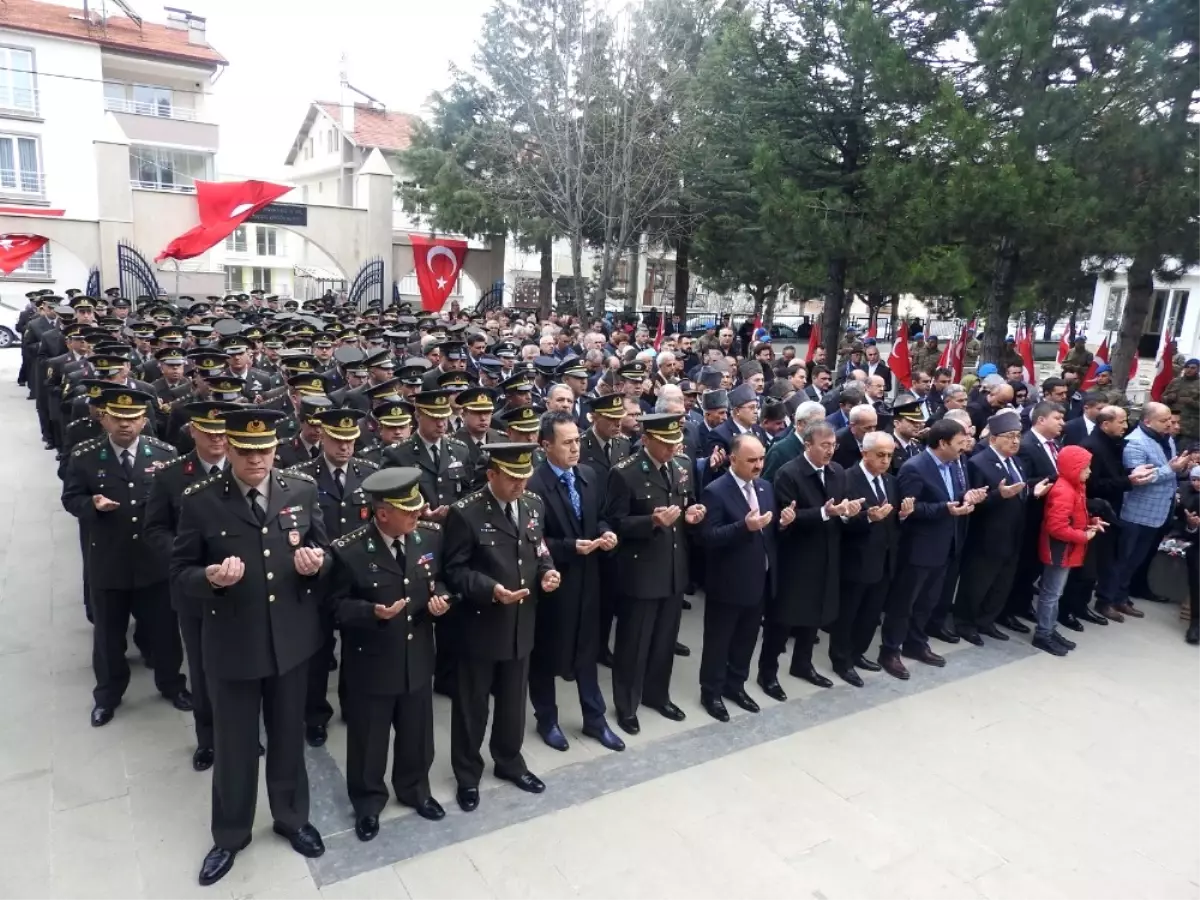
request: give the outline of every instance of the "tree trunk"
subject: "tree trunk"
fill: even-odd
[[[834,257],[829,260],[827,270],[827,285],[823,311],[821,343],[825,348],[827,363],[831,365],[836,362],[840,345],[841,323],[845,298],[845,284],[847,272],[847,260],[843,257]]]
[[[690,261],[691,232],[686,230],[680,235],[676,249],[674,297],[674,315],[679,317],[680,321],[686,328],[690,275],[689,265]]]
[[[571,235],[571,247],[574,301],[581,323],[587,321],[588,315],[588,298],[584,291],[584,282],[582,276],[582,237],[577,231]]]
[[[549,235],[537,240],[540,266],[538,304],[538,315],[540,320],[544,321],[548,318],[552,311],[553,279],[553,240]]]
[[[992,278],[984,303],[984,309],[987,325],[978,363],[991,362],[998,365],[1001,361],[1019,265],[1019,252],[1013,238],[1005,236],[1001,241],[996,253]]]
[[[1127,272],[1127,292],[1114,351],[1110,357],[1114,389],[1126,390],[1130,369],[1137,355],[1137,346],[1147,321],[1151,308],[1154,292],[1153,274],[1154,264],[1157,260],[1152,254],[1142,251],[1135,256]]]
[[[889,294],[890,311],[889,332],[890,340],[895,341],[899,322],[899,308],[900,294]]]
[[[779,296],[779,291],[777,289],[770,292],[765,301],[762,322],[763,326],[769,330],[773,323],[777,301]]]
[[[635,313],[641,299],[639,287],[640,261],[640,236],[635,236],[630,250],[627,291],[624,307],[627,313]]]

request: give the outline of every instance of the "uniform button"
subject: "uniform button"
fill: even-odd
[[[263,527],[262,530],[262,534],[264,534],[264,535],[268,533],[268,529],[267,527]]]
[[[414,635],[410,633],[407,637],[408,640],[413,640],[414,636]]]
[[[268,557],[271,555],[269,547],[268,549],[264,549],[263,553],[264,557]]]
[[[274,602],[276,598],[276,595],[272,594],[268,597],[269,602]]]
[[[413,618],[410,614],[407,618],[408,623],[413,621]]]
[[[345,518],[341,518],[340,520],[341,524],[345,524],[346,523],[346,519]],[[346,504],[342,504],[343,506]]]
[[[135,488],[135,484],[133,483],[129,483],[128,486],[130,489],[134,489]]]
[[[138,520],[136,516],[134,516],[130,518],[132,522],[137,522]]]
[[[346,506],[346,502],[344,501],[342,501],[340,505],[343,507],[345,507]]]
[[[273,580],[273,572],[267,572],[266,575],[267,580]]]
[[[407,578],[404,579],[404,584],[406,585],[410,584],[410,580]]]
[[[374,588],[376,588],[378,587],[378,583],[372,583],[372,587]]]
[[[132,538],[133,540],[137,540],[138,539],[138,535],[133,535]]]
[[[522,599],[518,601],[519,605],[523,605],[523,599]]]
[[[223,532],[220,532],[220,536],[224,537],[226,536],[226,532],[225,531],[221,531]]]

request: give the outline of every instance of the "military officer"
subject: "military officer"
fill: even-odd
[[[474,471],[479,472],[484,471],[483,454],[486,444],[506,442],[506,435],[491,427],[493,414],[495,410],[495,392],[487,388],[479,387],[471,387],[458,393],[456,400],[462,411],[463,426],[453,435],[467,447],[471,466]]]
[[[361,440],[356,455],[382,466],[384,451],[397,445],[412,436],[413,419],[414,409],[411,403],[398,399],[375,402],[373,409],[373,417],[377,425],[377,430],[369,439]]]
[[[328,602],[343,633],[343,678],[347,727],[347,788],[355,813],[355,833],[364,842],[378,835],[379,815],[389,799],[384,782],[390,739],[394,729],[392,783],[398,801],[415,809],[424,819],[443,819],[444,809],[430,793],[429,773],[434,757],[433,700],[434,638],[432,620],[449,610],[450,596],[441,578],[442,526],[419,518],[426,503],[419,490],[420,471],[414,468],[391,468],[369,474],[361,485],[371,504],[372,521],[333,542],[333,583]]]
[[[695,502],[691,460],[676,453],[684,438],[680,414],[651,414],[641,416],[642,446],[637,453],[612,466],[608,476],[604,517],[615,529],[619,540],[616,556],[623,597],[618,619],[613,671],[613,696],[620,728],[632,735],[641,731],[636,713],[645,692],[647,705],[672,721],[682,721],[686,714],[670,700],[669,689],[684,589],[688,582],[688,554],[683,525],[695,526],[704,519],[705,507]]]
[[[258,790],[258,737],[260,716],[264,718],[267,737],[267,790],[275,832],[287,839],[295,851],[311,859],[324,853],[322,838],[309,821],[309,792],[304,760],[303,726],[308,661],[320,646],[319,605],[333,558],[324,554],[326,540],[315,482],[304,474],[273,470],[279,411],[243,407],[225,414],[228,463],[223,473],[200,481],[185,489],[171,564],[173,588],[202,606],[202,648],[213,708],[215,747],[211,828],[214,845],[205,858],[198,877],[202,885],[213,884],[230,871],[237,853],[250,842]]]
[[[422,470],[421,491],[429,506],[423,516],[434,521],[442,522],[448,513],[449,505],[464,494],[470,485],[472,475],[468,448],[461,441],[446,436],[446,426],[451,413],[451,394],[455,393],[454,388],[419,392],[412,396],[417,420],[417,434],[383,453],[384,466],[418,467]]]
[[[330,398],[320,393],[297,394],[299,405],[297,423],[294,435],[289,438],[280,437],[281,442],[276,453],[277,468],[291,468],[305,461],[313,459],[320,454],[322,428],[320,421],[315,415],[323,410],[332,408],[333,404]]]
[[[524,489],[533,471],[533,449],[527,444],[503,443],[488,446],[487,486],[452,505],[446,520],[443,573],[451,593],[462,597],[461,639],[452,712],[451,761],[458,785],[456,800],[466,813],[475,810],[479,802],[478,784],[485,766],[480,752],[488,720],[488,697],[496,697],[490,744],[496,775],[531,793],[542,793],[546,785],[529,771],[521,754],[525,725],[529,664],[535,633],[536,604],[540,594],[556,590],[560,581],[544,539],[544,510],[540,498]]]
[[[193,484],[206,478],[221,474],[226,464],[225,422],[221,415],[238,409],[238,404],[214,400],[190,404],[183,409],[189,420],[189,430],[194,442],[194,450],[167,462],[154,476],[146,506],[144,539],[166,560],[170,559],[184,491]],[[192,760],[193,767],[197,772],[211,768],[214,757],[212,710],[201,651],[202,607],[195,599],[172,589],[171,598],[186,651],[193,697],[193,713],[197,743]]]
[[[101,392],[103,436],[74,448],[66,470],[61,499],[65,510],[87,524],[88,550],[86,565],[89,577],[94,621],[93,666],[96,682],[91,724],[98,728],[111,721],[129,683],[130,673],[125,656],[128,621],[133,613],[145,629],[158,691],[181,711],[191,711],[192,701],[181,672],[182,652],[176,620],[170,606],[167,583],[168,558],[156,552],[153,544],[143,540],[146,501],[154,474],[176,455],[173,447],[143,432],[154,397],[128,388],[109,386]]]
[[[288,471],[300,472],[313,478],[317,485],[319,503],[327,538],[332,541],[360,527],[370,519],[370,506],[362,488],[363,480],[379,468],[378,464],[354,457],[355,442],[361,435],[359,423],[363,416],[359,410],[324,408],[313,413],[311,418],[321,425],[320,450],[317,456],[301,462]],[[333,711],[327,699],[328,673],[337,668],[335,657],[336,642],[332,610],[325,610],[321,622],[323,645],[310,662],[306,715],[306,741],[313,747],[322,746],[327,741],[327,727]],[[339,698],[344,693],[339,682]]]

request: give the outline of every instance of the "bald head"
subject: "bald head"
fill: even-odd
[[[992,388],[988,394],[988,398],[989,404],[992,408],[999,409],[1012,403],[1014,398],[1014,393],[1012,387],[1006,383],[1000,383]]]
[[[1166,434],[1171,424],[1171,411],[1167,405],[1153,401],[1145,404],[1141,422],[1147,427],[1159,434]]]

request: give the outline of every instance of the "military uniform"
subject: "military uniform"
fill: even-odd
[[[459,787],[477,787],[485,765],[480,750],[487,725],[489,695],[496,697],[490,747],[498,777],[513,779],[528,771],[520,751],[525,729],[529,659],[535,637],[536,609],[542,575],[553,568],[544,537],[542,500],[527,490],[513,505],[517,507],[517,525],[510,519],[490,489],[480,490],[452,505],[445,526],[444,577],[452,593],[462,596],[460,641],[452,719],[451,762]],[[529,589],[530,595],[517,602],[505,605],[494,600],[493,589],[498,584],[511,591]]]
[[[437,442],[439,460],[435,463],[425,442],[419,435],[414,435],[384,451],[382,455],[383,466],[417,467],[422,470],[421,491],[431,509],[451,505],[468,491],[472,483],[474,474],[469,447],[461,441],[451,437],[443,437]]]
[[[1200,378],[1181,375],[1171,381],[1162,394],[1162,402],[1170,407],[1172,411],[1180,415],[1180,438],[1183,446],[1185,447],[1200,439]]]
[[[163,696],[174,700],[186,687],[181,671],[182,653],[176,619],[169,602],[167,579],[168,559],[142,538],[146,521],[145,505],[155,473],[177,456],[173,447],[143,433],[132,447],[122,452],[106,435],[80,445],[73,450],[66,469],[61,501],[65,509],[86,525],[88,547],[86,561],[94,626],[93,642],[94,698],[97,709],[110,712],[120,704],[131,676],[126,657],[126,635],[131,614],[135,615],[145,630],[152,656],[156,687]],[[95,495],[103,495],[119,505],[101,513],[92,502]]]

